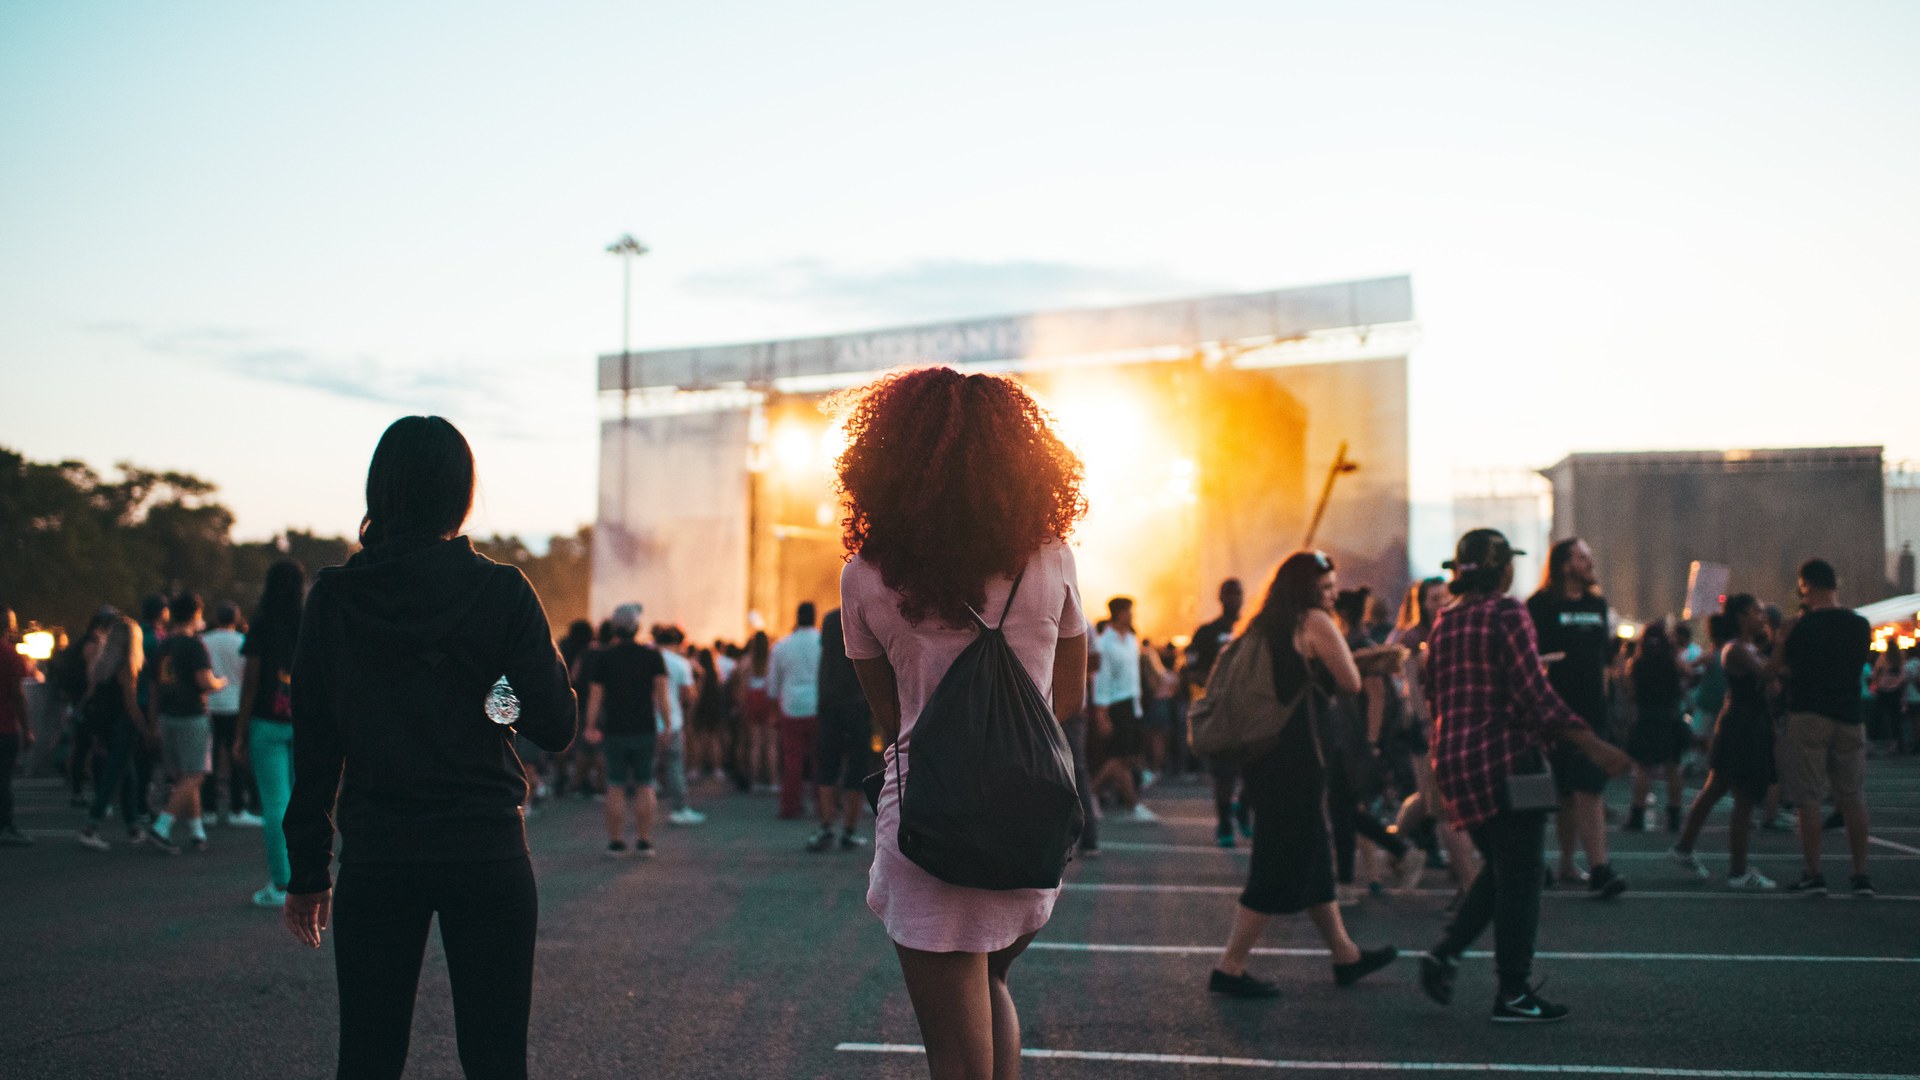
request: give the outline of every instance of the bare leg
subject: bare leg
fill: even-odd
[[[987,964],[988,985],[991,996],[994,1080],[1017,1080],[1020,1074],[1021,1052],[1020,1024],[1008,984],[1008,975],[1011,964],[1027,947],[1035,935],[1027,934],[1007,948],[988,955]]]
[[[1138,801],[1133,782],[1130,760],[1121,758],[1113,758],[1103,765],[1093,784],[1096,793],[1110,788],[1122,806],[1131,809]]]
[[[1802,847],[1804,872],[1809,876],[1820,874],[1823,818],[1821,806],[1817,798],[1812,800],[1801,800],[1796,803],[1797,825]]]
[[[863,794],[851,791],[843,791],[841,795],[842,811],[842,824],[846,833],[850,835],[857,831],[862,815]]]
[[[1672,811],[1677,811],[1684,805],[1683,796],[1684,792],[1681,768],[1678,763],[1673,763],[1666,766],[1667,806]]]
[[[634,817],[639,841],[650,842],[657,808],[657,801],[654,789],[649,785],[641,785],[634,798]]]
[[[1695,799],[1675,847],[1682,852],[1692,852],[1711,812],[1727,791],[1727,785],[1716,772],[1710,772],[1703,787]],[[1736,793],[1736,818],[1740,812],[1741,800]]]
[[[1242,905],[1236,905],[1234,921],[1225,949],[1215,967],[1225,975],[1238,976],[1244,974],[1247,957],[1271,919],[1269,915],[1252,910]]]
[[[1869,841],[1869,814],[1862,794],[1855,794],[1843,799],[1836,799],[1836,804],[1842,813],[1849,845],[1853,876],[1866,876],[1867,868]]]
[[[1443,820],[1437,823],[1437,830],[1441,844],[1446,850],[1457,885],[1462,890],[1469,888],[1475,876],[1475,851],[1470,838],[1465,831],[1453,828],[1450,824]]]
[[[992,1080],[996,1077],[995,1016],[987,972],[988,953],[931,953],[895,945],[923,1041],[932,1080]]]
[[[1580,808],[1578,794],[1570,794],[1560,800],[1559,811],[1555,816],[1555,825],[1558,842],[1558,878],[1571,879],[1575,874],[1574,858]],[[1590,865],[1594,856],[1589,850],[1588,856]]]
[[[605,795],[604,814],[607,833],[609,841],[619,841],[623,839],[625,815],[625,794],[619,789],[611,786]]]
[[[1347,964],[1357,962],[1361,957],[1360,950],[1347,933],[1337,903],[1327,903],[1308,908],[1307,912],[1317,931],[1332,953],[1333,964]]]
[[[823,783],[816,786],[815,793],[819,819],[822,829],[830,829],[838,811],[839,789],[829,784]]]
[[[1575,807],[1575,823],[1581,847],[1586,853],[1589,867],[1610,864],[1607,836],[1604,803],[1600,794],[1579,792],[1573,796]],[[1464,833],[1460,833],[1462,841],[1470,843]]]
[[[1633,768],[1633,777],[1631,793],[1630,813],[1637,816],[1644,816],[1646,799],[1651,790],[1653,781],[1652,771],[1649,767],[1636,763]]]
[[[1734,791],[1732,817],[1729,827],[1729,877],[1738,877],[1747,872],[1747,858],[1753,805],[1751,800],[1741,792]],[[1705,798],[1707,792],[1703,791],[1700,798]],[[1714,783],[1711,776],[1708,783]]]

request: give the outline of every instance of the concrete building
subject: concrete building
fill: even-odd
[[[1841,579],[1842,601],[1857,606],[1887,596],[1882,449],[1878,447],[1573,454],[1543,472],[1553,486],[1553,537],[1582,536],[1593,547],[1603,589],[1621,617],[1639,621],[1680,613],[1685,602],[1689,565],[1696,560],[1729,566],[1731,592],[1750,592],[1791,610],[1795,601],[1795,570],[1806,558],[1819,556],[1833,563]]]
[[[1340,562],[1343,579],[1391,591],[1406,582],[1408,529],[1407,356],[1415,337],[1410,279],[1398,277],[1256,293],[1012,316],[803,339],[615,354],[600,358],[602,438],[591,601],[596,618],[625,600],[639,600],[651,617],[679,620],[698,638],[738,637],[752,627],[783,631],[801,599],[834,607],[843,552],[831,467],[844,439],[821,407],[826,394],[897,367],[926,363],[1013,374],[1053,412],[1086,461],[1090,514],[1075,540],[1086,602],[1098,614],[1113,593],[1134,595],[1148,637],[1174,637],[1210,617],[1218,580],[1239,575],[1256,595],[1275,560],[1302,542],[1313,506],[1343,442],[1360,469],[1339,479],[1316,541]]]

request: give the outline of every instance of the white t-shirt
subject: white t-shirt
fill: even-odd
[[[209,654],[213,674],[228,681],[226,686],[209,694],[207,711],[211,714],[236,714],[240,711],[244,662],[240,652],[245,636],[233,629],[216,629],[203,632],[200,636]]]
[[[1120,634],[1110,626],[1097,636],[1094,646],[1101,664],[1094,680],[1092,705],[1104,708],[1120,701],[1138,701],[1141,682],[1141,658],[1138,637],[1132,633]]]
[[[822,650],[819,629],[810,627],[798,629],[773,647],[770,654],[768,692],[778,703],[783,715],[800,719],[818,715],[818,671]]]
[[[670,648],[661,648],[660,652],[667,669],[669,681],[669,705],[666,732],[680,732],[684,725],[683,691],[694,684],[695,680],[691,663],[680,653]]]

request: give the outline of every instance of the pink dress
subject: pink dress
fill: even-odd
[[[910,746],[912,727],[947,669],[978,633],[975,627],[951,628],[932,617],[915,626],[900,616],[900,595],[885,586],[878,571],[857,556],[842,570],[841,601],[847,655],[855,660],[887,657],[895,672],[900,702],[901,730],[896,745],[885,752],[887,782],[879,803],[867,905],[881,918],[892,941],[909,948],[933,952],[994,952],[1043,927],[1057,899],[1058,889],[984,890],[950,885],[930,875],[901,854],[898,847],[898,795],[907,759],[897,751]],[[1010,646],[1039,689],[1051,699],[1053,663],[1058,640],[1085,636],[1086,629],[1073,555],[1065,544],[1052,542],[1033,555],[1004,628]],[[1013,580],[989,581],[983,615],[991,625],[998,620]]]

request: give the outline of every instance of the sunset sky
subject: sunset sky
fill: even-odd
[[[597,479],[593,356],[620,347],[620,267],[601,247],[628,230],[655,248],[635,269],[634,346],[753,340],[983,314],[1411,273],[1423,339],[1412,360],[1416,499],[1445,500],[1456,468],[1546,465],[1571,450],[1885,443],[1892,458],[1920,458],[1920,63],[1920,4],[1534,4],[809,4],[124,5],[58,2],[0,7],[0,443],[35,457],[184,468],[219,483],[247,539],[292,526],[347,533],[358,520],[365,463],[380,429],[404,412],[446,414],[473,438],[484,486],[473,529],[541,536],[592,520]]]

